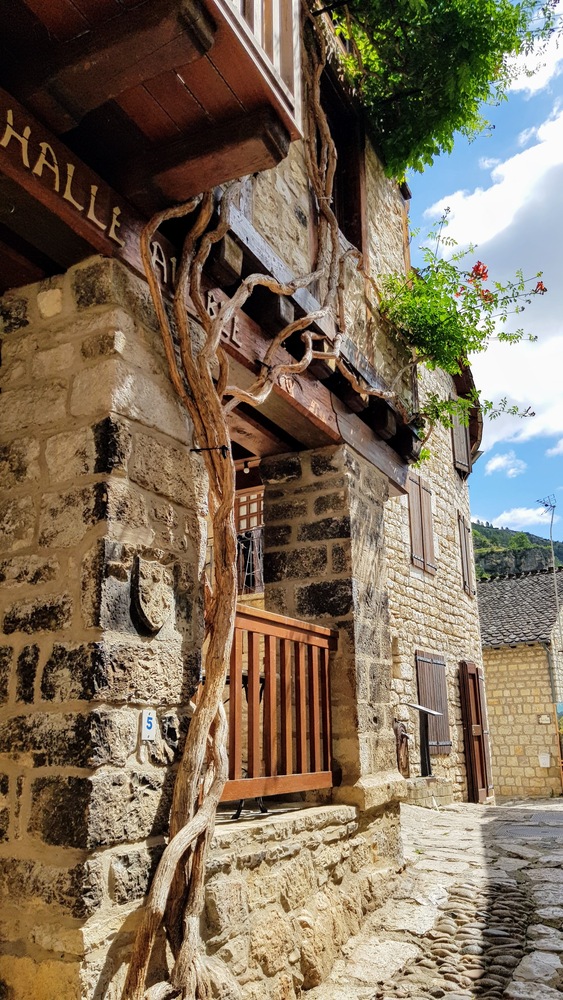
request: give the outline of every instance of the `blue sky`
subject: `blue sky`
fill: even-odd
[[[411,204],[411,226],[421,229],[415,245],[448,205],[450,209],[448,233],[461,245],[478,244],[475,258],[487,263],[492,281],[507,279],[521,266],[526,277],[541,271],[549,294],[536,297],[517,322],[539,338],[536,344],[511,345],[492,343],[487,353],[472,358],[473,376],[485,399],[500,400],[504,395],[524,409],[530,405],[536,416],[525,420],[507,417],[485,422],[481,456],[469,480],[473,518],[549,537],[549,518],[536,500],[554,493],[557,506],[554,522],[554,538],[563,539],[563,50],[563,41],[559,48],[551,44],[531,78],[521,73],[506,102],[486,113],[495,129],[470,144],[461,136],[452,155],[440,157],[423,175],[411,174],[408,179],[413,196]]]

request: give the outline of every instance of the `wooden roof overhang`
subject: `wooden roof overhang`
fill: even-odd
[[[225,131],[218,147],[198,141],[198,121],[216,136],[229,127],[237,150],[255,131],[273,161],[251,160],[257,170],[278,160],[297,131],[298,86],[277,85],[296,71],[296,54],[259,59],[251,24],[244,26],[231,0],[173,0],[145,0],[12,0],[5,14],[0,81],[12,89],[0,89],[0,292],[64,270],[94,252],[117,257],[142,274],[138,239],[148,213],[158,206],[183,198],[213,184],[247,172],[238,160],[231,161]],[[393,492],[404,492],[408,460],[416,453],[416,436],[387,404],[366,401],[321,361],[314,368],[275,387],[266,405],[249,414],[240,407],[233,416],[233,438],[247,450],[260,454],[347,441],[387,475]],[[241,385],[250,383],[273,332],[292,315],[317,310],[318,304],[305,288],[289,299],[259,303],[259,323],[250,300],[247,311],[240,312],[223,342]],[[240,212],[233,209],[229,239],[238,248],[242,271],[261,269],[287,281],[284,266]],[[176,248],[159,235],[152,246],[164,289],[171,292],[177,258]],[[225,263],[220,251],[211,261],[207,276],[209,303],[225,296]],[[378,375],[348,342],[347,361],[355,374],[378,386]],[[228,101],[209,82],[213,75],[224,82],[229,74]],[[245,5],[256,21],[263,0],[253,0]],[[295,14],[295,0],[281,0],[279,10]],[[198,107],[199,120],[185,94],[189,91]],[[272,154],[273,133],[284,136]],[[328,320],[322,326],[330,341],[333,331]],[[269,132],[263,122],[276,121]],[[195,141],[190,153],[188,137]]]
[[[2,30],[0,41],[0,84],[73,151],[101,174],[126,198],[150,211],[173,199],[181,200],[199,192],[203,176],[207,189],[236,177],[275,165],[287,153],[289,142],[301,133],[298,1],[234,0],[1,0]]]

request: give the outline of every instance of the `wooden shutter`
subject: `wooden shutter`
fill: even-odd
[[[483,669],[471,661],[461,661],[459,667],[460,692],[468,791],[468,800],[475,802],[483,802],[493,794],[492,775],[486,702],[485,698]]]
[[[434,551],[434,546],[431,499],[433,493],[421,480],[420,485],[421,513],[423,541],[424,563],[424,567],[426,571],[432,574],[436,574],[436,569]]]
[[[445,755],[451,753],[452,743],[450,736],[448,709],[448,702],[445,660],[440,655],[419,651],[415,651],[418,692],[419,701],[421,705],[441,713],[441,716],[429,716],[428,723],[429,751],[431,755]]]
[[[491,796],[494,790],[493,785],[490,745],[490,732],[489,728],[486,697],[484,687],[484,673],[482,668],[478,666],[477,671],[481,711],[484,747],[486,770],[486,776],[487,796]]]
[[[424,569],[425,563],[424,554],[421,499],[420,480],[416,475],[410,475],[408,480],[409,496],[409,516],[411,547],[411,560],[414,565]]]
[[[452,420],[452,445],[453,465],[464,479],[471,473],[471,457],[469,427],[461,423],[458,415],[454,414]]]
[[[460,543],[460,550],[463,590],[472,597],[475,593],[475,589],[473,584],[472,555],[471,527],[460,512],[458,513],[458,520]]]
[[[409,493],[409,515],[411,546],[411,559],[414,565],[432,574],[436,573],[433,532],[431,499],[432,492],[417,475],[411,474],[408,481]]]

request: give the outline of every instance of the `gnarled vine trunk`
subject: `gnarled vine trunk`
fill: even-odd
[[[324,37],[305,12],[303,29],[307,34],[307,136],[305,147],[308,173],[319,214],[317,268],[311,273],[284,285],[260,273],[243,279],[234,295],[211,318],[202,295],[202,271],[213,245],[225,236],[229,222],[229,209],[238,185],[231,185],[223,194],[217,224],[211,225],[215,208],[212,191],[155,215],[142,234],[142,257],[159,323],[173,385],[193,423],[194,437],[207,469],[209,506],[213,529],[213,592],[206,586],[206,626],[209,642],[205,658],[205,684],[191,720],[175,784],[170,819],[169,841],[156,871],[142,915],[121,1000],[165,1000],[176,997],[203,999],[211,996],[209,979],[199,938],[199,920],[203,905],[205,863],[214,828],[215,814],[227,776],[226,721],[222,700],[233,637],[237,593],[236,589],[235,470],[231,455],[228,414],[242,401],[256,406],[263,402],[282,374],[302,373],[314,357],[333,358],[339,369],[362,391],[397,400],[394,392],[386,393],[359,386],[338,353],[344,326],[343,291],[343,266],[346,255],[340,252],[338,226],[331,204],[337,155],[320,99],[320,81],[327,57]],[[229,383],[229,362],[221,345],[221,334],[258,285],[278,295],[288,295],[320,278],[325,289],[321,308],[289,324],[274,337],[260,364],[260,371],[252,386],[245,391]],[[160,225],[170,218],[189,220],[170,316],[151,259],[150,242]],[[156,934],[163,923],[175,959],[169,980],[146,989],[146,978]],[[331,309],[335,309],[341,331],[327,351],[316,351],[313,346],[324,337],[308,329]],[[301,331],[305,354],[298,363],[278,364],[275,356],[284,339]],[[189,294],[204,337],[190,335],[187,307]]]

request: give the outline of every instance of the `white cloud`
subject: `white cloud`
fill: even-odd
[[[518,74],[511,84],[510,90],[523,93],[529,97],[547,88],[550,84],[563,70],[563,49],[559,43],[557,31],[549,40],[544,51],[536,55],[518,57],[513,63]]]
[[[479,167],[484,170],[490,170],[499,164],[502,161],[498,158],[494,158],[482,157],[479,160]]]
[[[499,454],[493,457],[486,463],[485,470],[485,475],[490,475],[496,472],[504,472],[508,478],[514,478],[524,473],[527,467],[526,462],[517,458],[513,450],[503,454]]]
[[[554,447],[547,449],[546,453],[545,453],[547,457],[553,457],[563,455],[563,438],[561,438]]]
[[[520,132],[518,136],[518,145],[522,147],[527,145],[531,140],[537,136],[537,128],[534,126]]]
[[[556,109],[551,116],[537,128],[534,144],[493,167],[491,174],[491,184],[487,187],[478,187],[472,192],[459,190],[441,199],[424,212],[425,217],[432,220],[440,218],[446,207],[450,208],[448,234],[461,245],[472,243],[481,244],[494,238],[512,224],[519,209],[526,204],[545,181],[545,176],[549,170],[563,164],[563,112]]]
[[[516,507],[502,513],[492,521],[493,527],[506,527],[517,530],[536,525],[545,525],[547,516],[543,507],[532,508],[520,507]],[[554,523],[560,520],[559,515],[554,515]]]

